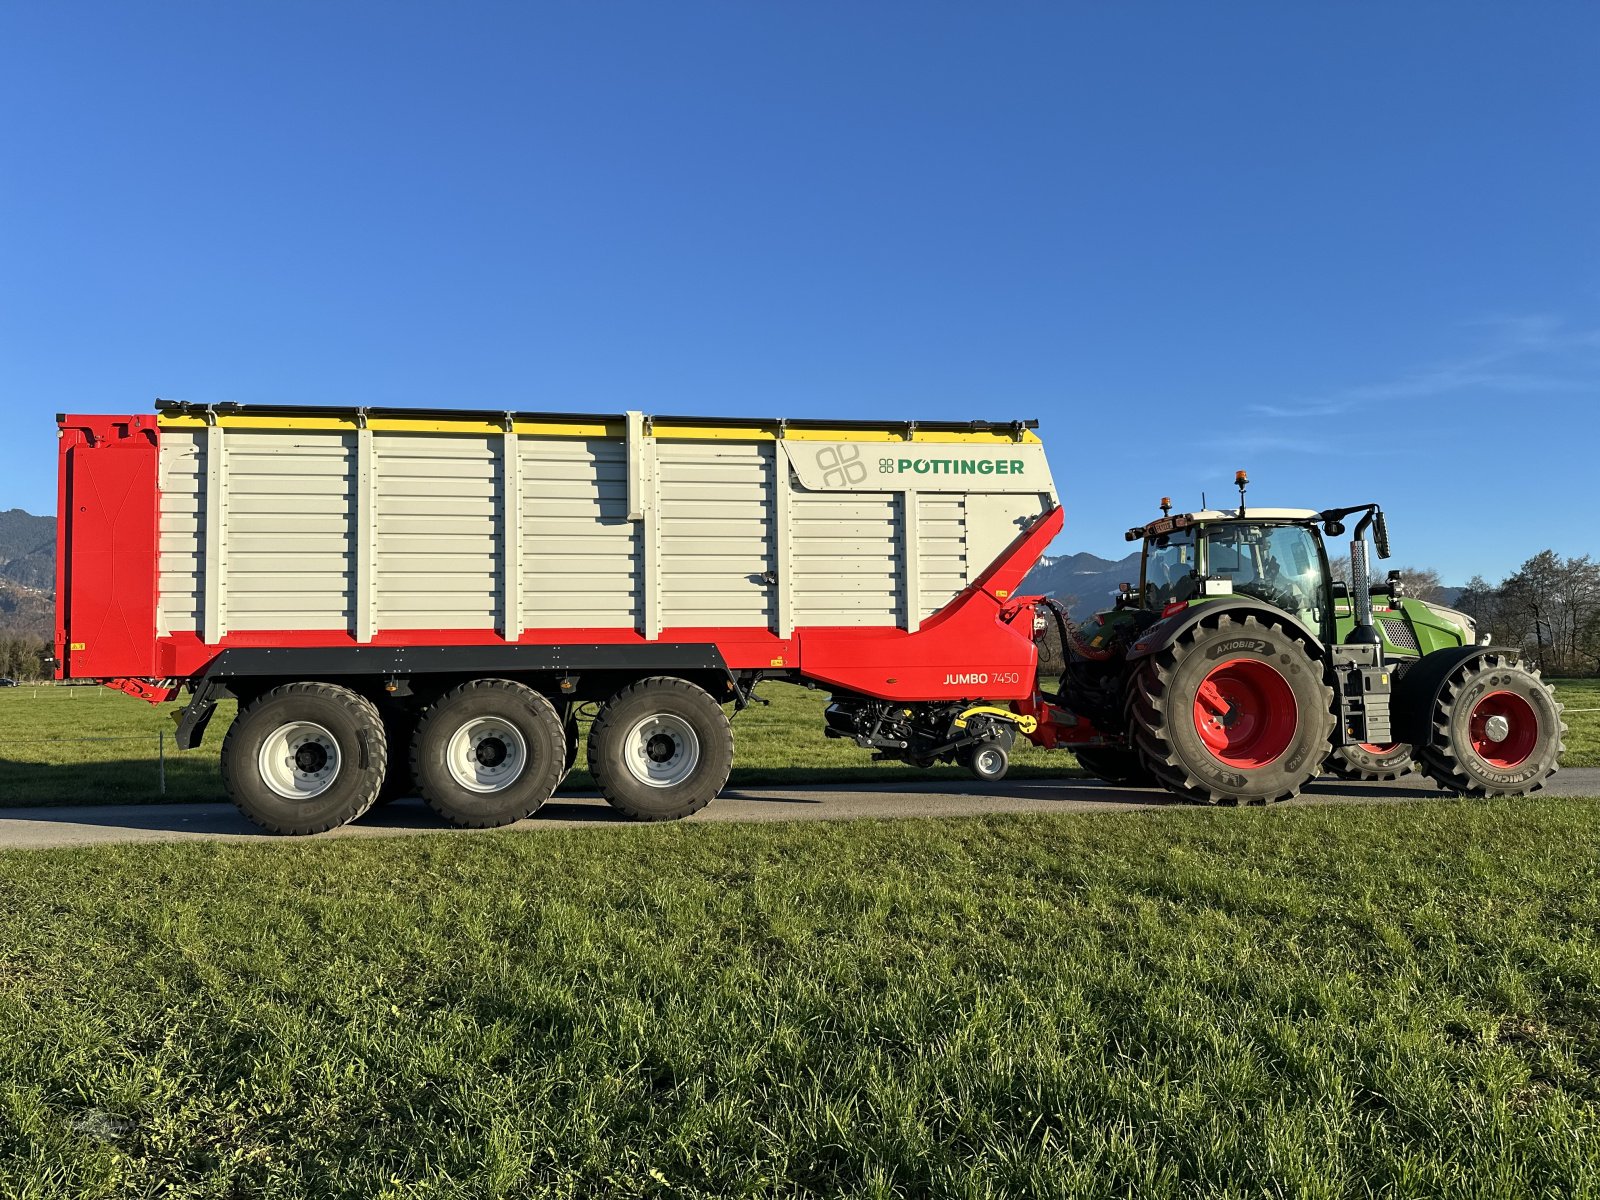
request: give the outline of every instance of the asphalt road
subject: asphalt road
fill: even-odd
[[[1147,811],[1179,803],[1162,791],[1108,788],[1097,781],[1080,779],[1018,779],[990,785],[961,781],[928,785],[817,785],[806,787],[732,787],[690,822],[883,819],[902,817],[974,816],[995,813],[1030,812],[1063,814]],[[116,843],[269,838],[226,803],[174,804],[0,809],[0,850]],[[1398,803],[1442,794],[1428,782],[1415,776],[1396,783],[1351,784],[1333,780],[1318,781],[1286,807],[1354,803]],[[444,827],[419,799],[397,802],[321,838],[397,836],[438,831]],[[548,803],[536,816],[507,828],[525,831],[554,828],[623,826],[627,824],[597,796],[561,796]],[[1561,770],[1550,782],[1548,794],[1600,796],[1600,767]]]

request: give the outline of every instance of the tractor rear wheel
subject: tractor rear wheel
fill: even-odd
[[[1330,756],[1334,695],[1306,641],[1281,625],[1246,614],[1241,620],[1224,613],[1213,623],[1196,626],[1145,661],[1130,682],[1129,729],[1144,765],[1165,789],[1200,803],[1267,803],[1295,796]]]
[[[1410,745],[1406,743],[1370,744],[1363,743],[1343,746],[1335,749],[1325,764],[1325,770],[1343,779],[1354,781],[1385,781],[1398,779],[1419,769]]]
[[[1449,792],[1483,797],[1526,794],[1541,788],[1557,766],[1567,728],[1562,719],[1562,707],[1536,671],[1529,671],[1508,655],[1489,654],[1462,665],[1447,679],[1435,703],[1431,724],[1432,738],[1420,751],[1421,770]]]
[[[1090,748],[1073,751],[1081,767],[1092,775],[1114,787],[1129,787],[1134,788],[1159,786],[1155,777],[1145,765],[1136,751],[1111,748]]]

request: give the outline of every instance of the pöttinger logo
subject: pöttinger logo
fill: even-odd
[[[817,465],[823,473],[824,486],[843,489],[864,482],[867,476],[867,468],[861,461],[861,450],[859,446],[847,445],[843,447],[824,447],[817,453]]]

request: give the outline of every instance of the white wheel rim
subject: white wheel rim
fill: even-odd
[[[446,766],[453,781],[467,790],[481,794],[493,794],[511,786],[523,776],[528,760],[526,740],[512,723],[497,717],[485,716],[474,718],[462,725],[450,738],[446,748]]]
[[[636,722],[630,729],[624,741],[623,760],[633,778],[651,787],[666,788],[678,785],[690,778],[698,767],[701,752],[698,738],[690,723],[672,714],[655,714]]]
[[[322,726],[309,721],[295,721],[280,726],[265,737],[258,755],[258,768],[261,778],[276,795],[289,800],[307,800],[323,794],[336,781],[342,761],[338,745],[332,734]]]
[[[984,775],[991,775],[998,771],[1001,764],[1001,757],[998,751],[991,748],[979,750],[976,762],[979,769]]]

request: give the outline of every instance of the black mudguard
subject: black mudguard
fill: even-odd
[[[1395,740],[1417,746],[1427,744],[1432,738],[1432,718],[1446,681],[1463,664],[1490,654],[1521,658],[1512,647],[1471,645],[1438,650],[1422,657],[1394,683],[1391,704],[1391,726]]]
[[[1265,616],[1290,629],[1305,639],[1317,657],[1324,656],[1324,644],[1320,636],[1294,616],[1264,601],[1243,594],[1193,605],[1145,629],[1132,646],[1127,657],[1132,662],[1162,651],[1195,626],[1211,621],[1222,615],[1229,615],[1239,619],[1249,615]]]

